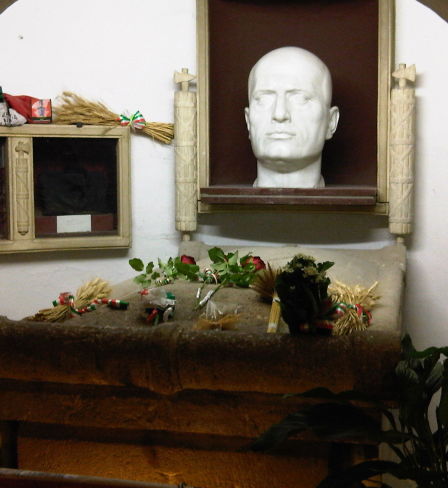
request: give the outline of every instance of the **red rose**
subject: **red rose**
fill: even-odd
[[[182,263],[191,264],[195,265],[196,263],[194,257],[186,255],[182,255],[180,259]]]
[[[249,256],[242,264],[243,267],[250,263],[253,263],[255,267],[255,271],[258,271],[266,268],[266,266],[263,260],[258,256]]]

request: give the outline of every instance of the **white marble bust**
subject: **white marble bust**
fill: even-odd
[[[312,188],[324,187],[324,182],[321,172],[321,159],[324,142],[332,137],[337,127],[339,116],[339,107],[331,106],[332,84],[330,72],[324,63],[316,56],[307,50],[296,47],[283,47],[269,52],[256,63],[250,72],[248,84],[249,105],[245,110],[245,116],[253,152],[257,160],[257,178],[252,186],[259,187]]]

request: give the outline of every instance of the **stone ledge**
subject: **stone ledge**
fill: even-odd
[[[112,310],[106,307],[62,323],[15,321],[0,317],[0,379],[70,384],[118,386],[143,388],[155,393],[168,395],[187,390],[204,390],[233,392],[256,392],[268,394],[292,393],[319,386],[325,386],[337,391],[354,388],[388,396],[391,392],[389,376],[399,358],[401,328],[400,316],[405,260],[404,247],[391,246],[378,250],[351,250],[288,248],[261,248],[252,250],[276,264],[289,259],[298,252],[313,253],[317,260],[335,260],[334,272],[337,278],[349,284],[370,285],[372,280],[379,280],[380,302],[373,312],[374,324],[366,331],[343,337],[308,336],[292,337],[288,333],[266,334],[270,305],[262,302],[252,289],[224,288],[213,299],[241,307],[241,317],[236,331],[194,331],[193,326],[200,312],[193,312],[197,283],[178,282],[166,288],[176,295],[175,321],[150,327],[142,319],[145,306],[132,281],[116,286],[114,290],[114,298],[128,297],[131,305],[127,311]],[[207,250],[198,243],[191,243],[200,259]]]
[[[61,324],[49,324],[10,320],[2,318],[0,322],[0,378],[30,381],[118,386],[133,386],[164,394],[171,394],[184,390],[212,390],[272,393],[291,393],[318,386],[326,386],[335,390],[356,389],[373,392],[391,392],[387,377],[398,360],[400,332],[376,331],[372,328],[366,332],[340,337],[292,337],[286,334],[277,334],[209,331],[196,333],[181,323],[171,323],[151,328],[121,328],[110,326],[76,326],[68,322]]]

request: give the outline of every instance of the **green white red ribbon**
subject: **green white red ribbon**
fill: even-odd
[[[139,110],[129,117],[123,114],[122,113],[119,117],[119,121],[121,126],[126,126],[130,125],[132,129],[143,129],[145,126],[146,122],[143,116]]]
[[[367,310],[359,304],[349,304],[341,302],[335,305],[332,311],[337,318],[343,316],[350,309],[355,310],[358,317],[368,326],[370,326],[372,321],[372,316],[371,312]]]
[[[340,302],[334,305],[326,316],[326,319],[318,319],[313,324],[314,329],[319,332],[326,332],[331,333],[334,327],[334,323],[338,318],[342,317],[350,310],[354,310],[361,321],[363,323],[368,327],[372,324],[372,313],[359,304],[351,304]],[[308,323],[298,324],[298,328],[300,332],[309,333],[312,329]]]
[[[126,310],[128,307],[129,303],[125,301],[115,299],[101,298],[94,299],[90,304],[84,307],[75,307],[75,299],[73,295],[68,292],[65,292],[60,294],[58,298],[52,302],[53,306],[64,305],[68,306],[70,309],[72,317],[96,310],[97,306],[103,304],[108,306],[111,308]]]

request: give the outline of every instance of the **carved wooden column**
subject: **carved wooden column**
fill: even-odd
[[[12,141],[12,157],[13,161],[11,181],[13,189],[14,198],[12,203],[13,207],[13,239],[31,239],[33,235],[34,217],[33,204],[33,191],[32,158],[31,156],[32,146],[30,138],[14,138]]]
[[[196,149],[196,93],[189,91],[189,84],[195,77],[188,73],[188,69],[183,68],[181,73],[175,72],[174,81],[181,84],[181,89],[175,93],[175,140],[174,138],[176,161],[176,229],[182,232],[184,241],[189,239],[189,232],[195,231],[197,226],[197,172]]]
[[[400,64],[398,69],[391,75],[398,80],[397,86],[392,89],[391,98],[390,159],[389,186],[389,229],[392,234],[405,235],[412,233],[414,174],[415,142],[415,90],[413,86],[408,86],[408,82],[415,82],[415,64],[408,67],[404,64]]]

